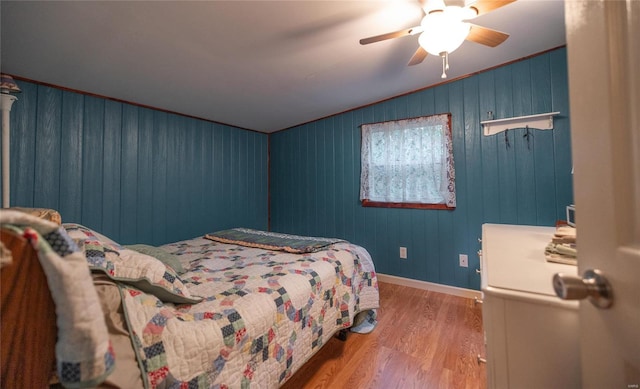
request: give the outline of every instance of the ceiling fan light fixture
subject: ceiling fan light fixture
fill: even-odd
[[[490,47],[496,47],[505,41],[510,36],[505,33],[476,25],[470,25],[468,21],[518,0],[475,0],[471,6],[466,5],[466,0],[447,0],[448,3],[455,2],[463,5],[445,5],[445,0],[418,0],[422,7],[423,15],[421,25],[401,30],[365,38],[359,41],[361,45],[365,45],[386,40],[419,34],[418,40],[420,46],[411,58],[408,64],[410,66],[420,64],[429,54],[442,57],[443,63],[443,78],[446,78],[446,71],[448,67],[448,55],[455,51],[466,40]]]
[[[469,34],[471,28],[470,24],[463,21],[476,15],[474,11],[469,9],[456,6],[449,6],[439,11],[433,11],[425,16],[421,23],[423,31],[418,40],[421,47],[430,54],[440,56],[443,62],[443,71],[441,78],[447,78],[446,72],[449,68],[448,55],[460,47]]]
[[[420,45],[430,54],[435,55],[439,55],[444,52],[451,53],[457,49],[463,43],[470,31],[471,25],[463,21],[469,10],[456,6],[449,6],[440,12],[433,12],[425,16],[421,23],[423,31],[418,40]]]

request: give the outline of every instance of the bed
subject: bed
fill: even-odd
[[[22,212],[2,210],[3,243],[7,232],[26,238],[36,250],[56,306],[58,337],[56,348],[57,379],[64,387],[181,388],[277,388],[285,382],[334,335],[349,328],[366,333],[374,328],[379,299],[376,274],[370,256],[364,248],[342,240],[279,234],[240,228],[221,231],[158,247],[143,245],[123,246],[96,231],[78,224],[55,224]],[[6,384],[4,359],[2,386]],[[6,325],[3,317],[3,338]],[[22,325],[11,322],[10,327]]]

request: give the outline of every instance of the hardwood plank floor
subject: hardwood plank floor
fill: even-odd
[[[333,338],[288,381],[283,385],[282,389],[321,388],[348,388],[352,389],[395,388],[457,388],[486,389],[486,372],[484,364],[478,365],[476,358],[478,354],[485,356],[482,322],[481,307],[475,305],[471,299],[386,283],[379,283],[380,305],[377,328],[370,334],[349,333],[346,342]]]

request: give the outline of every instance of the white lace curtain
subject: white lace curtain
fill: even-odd
[[[430,116],[362,125],[362,137],[361,160],[362,165],[360,199],[372,202],[433,204],[443,204],[449,207],[455,207],[455,179],[450,122],[450,113]]]

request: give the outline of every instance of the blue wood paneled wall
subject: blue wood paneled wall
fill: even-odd
[[[266,229],[268,224],[268,135],[244,130],[156,110],[27,82],[19,82],[22,91],[11,112],[11,205],[59,209],[64,222],[77,222],[97,230],[121,243],[138,243],[161,244],[194,237],[207,232],[239,226]]]
[[[480,266],[477,251],[483,222],[553,226],[558,219],[565,219],[565,206],[573,202],[573,196],[566,49],[562,48],[463,79],[320,120],[271,135],[271,230],[310,235],[340,237],[361,245],[369,250],[380,273],[479,290],[481,280],[474,270]],[[456,173],[457,207],[454,211],[364,208],[359,202],[360,148],[360,124],[413,117],[446,112],[452,112],[454,154]],[[487,111],[492,111],[494,118],[501,118],[557,111],[553,131],[534,131],[529,148],[524,137],[525,129],[515,129],[508,132],[511,148],[506,147],[503,134],[483,137],[480,121],[487,120]],[[468,254],[469,268],[459,267],[458,254]],[[399,246],[408,247],[408,260],[399,259]]]

